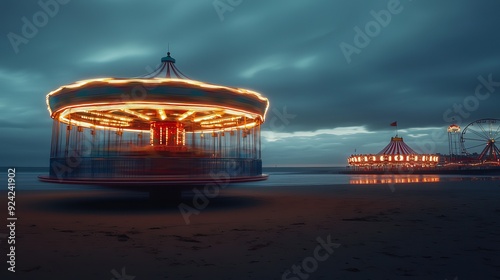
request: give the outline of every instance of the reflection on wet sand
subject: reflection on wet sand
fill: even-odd
[[[350,179],[349,183],[352,184],[394,184],[415,183],[421,183],[440,182],[440,177],[436,175],[425,175],[421,176],[415,175],[365,175],[361,176],[356,176]]]

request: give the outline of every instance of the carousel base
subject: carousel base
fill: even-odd
[[[195,185],[203,185],[211,183],[221,185],[225,185],[233,183],[249,182],[266,180],[268,177],[267,173],[256,176],[234,177],[198,177],[176,176],[149,176],[130,178],[79,178],[61,179],[48,176],[38,176],[38,179],[43,182],[53,183],[68,184],[93,185],[123,188],[128,189],[134,189],[148,191],[151,189],[158,189],[158,187],[189,187]]]
[[[43,182],[65,184],[91,185],[131,191],[149,192],[149,197],[152,202],[177,202],[182,200],[182,192],[192,190],[197,187],[204,188],[209,185],[214,185],[221,189],[225,188],[232,183],[237,183],[258,181],[267,180],[268,174],[262,174],[258,176],[236,177],[223,177],[219,178],[209,177],[161,176],[134,178],[82,178],[60,179],[47,176],[39,176],[38,179]]]

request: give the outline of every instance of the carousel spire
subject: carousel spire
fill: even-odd
[[[161,62],[159,66],[154,70],[146,75],[140,76],[140,78],[153,78],[160,77],[161,73],[165,71],[165,76],[163,77],[169,78],[186,79],[191,80],[188,76],[183,73],[175,66],[176,60],[172,57],[170,52],[168,48],[167,55],[167,56],[161,58]]]

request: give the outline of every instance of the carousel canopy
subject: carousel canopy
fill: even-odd
[[[175,66],[175,60],[169,54],[162,58],[159,67],[148,74],[141,77],[131,78],[103,78],[86,80],[63,86],[47,94],[46,101],[51,117],[65,123],[84,127],[109,128],[142,131],[149,131],[151,123],[158,121],[167,121],[182,122],[187,131],[222,130],[228,129],[247,128],[260,125],[264,122],[269,103],[268,99],[257,92],[245,89],[217,85],[191,80]]]
[[[410,167],[417,166],[428,167],[437,165],[439,158],[437,155],[431,154],[419,154],[411,148],[404,142],[402,137],[395,136],[397,137],[391,137],[391,140],[389,144],[377,154],[361,154],[351,155],[348,159],[348,164],[354,166],[366,168],[385,166],[403,166]]]
[[[377,154],[380,155],[408,155],[417,154],[417,152],[416,152],[412,149],[405,143],[404,142],[402,137],[391,137],[391,140],[389,144]]]

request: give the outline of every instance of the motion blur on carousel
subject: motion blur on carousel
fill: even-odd
[[[88,183],[138,180],[145,181],[199,183],[213,180],[215,174],[221,174],[229,181],[243,181],[262,180],[267,178],[262,172],[260,126],[264,121],[269,105],[268,99],[255,91],[200,82],[190,79],[179,70],[169,52],[161,61],[160,66],[148,75],[135,78],[103,78],[80,81],[60,87],[47,95],[48,110],[53,121],[49,176],[40,176],[41,180],[57,182],[81,182]],[[158,78],[164,72],[164,77]]]

